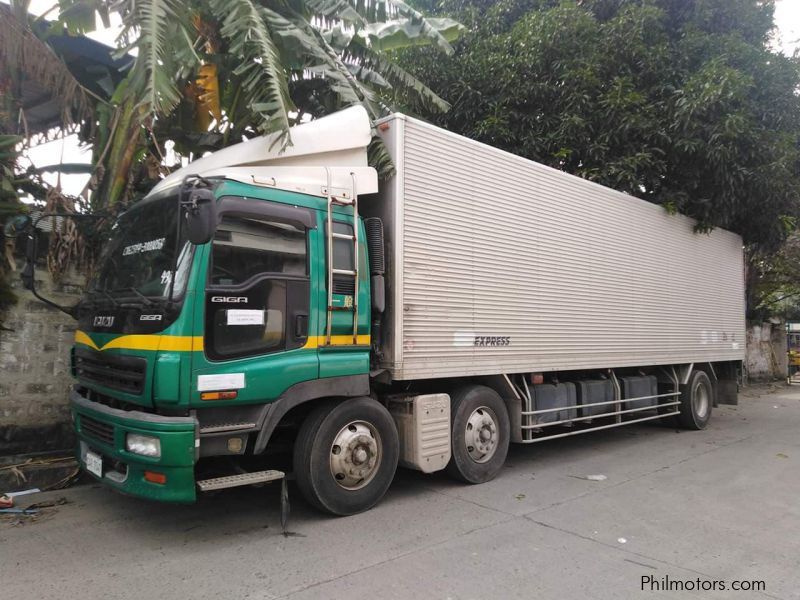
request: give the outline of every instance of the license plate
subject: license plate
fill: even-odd
[[[87,451],[85,459],[85,462],[87,470],[98,477],[102,477],[102,457],[98,454],[91,451]]]

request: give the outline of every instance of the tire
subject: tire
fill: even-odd
[[[451,458],[446,469],[450,476],[465,483],[476,484],[483,483],[494,478],[502,468],[507,455],[510,438],[510,423],[505,403],[493,389],[478,385],[472,385],[457,390],[451,397]],[[489,438],[480,437],[484,431]]]
[[[340,516],[351,515],[368,510],[380,501],[390,486],[398,464],[399,448],[398,435],[394,421],[386,408],[371,398],[361,397],[338,402],[326,402],[312,411],[302,424],[294,448],[293,467],[298,487],[306,500],[321,511]]]
[[[687,384],[680,386],[681,395],[680,399],[681,403],[679,407],[680,413],[677,417],[678,424],[685,429],[700,430],[705,429],[710,419],[714,400],[715,389],[707,373],[697,369],[691,375]]]

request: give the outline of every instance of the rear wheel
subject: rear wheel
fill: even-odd
[[[714,398],[714,387],[707,373],[697,369],[691,375],[687,384],[681,386],[681,403],[679,407],[680,413],[677,417],[678,423],[683,427],[688,429],[701,430],[705,428],[710,420]]]
[[[503,466],[507,455],[510,438],[510,425],[505,403],[493,389],[483,386],[473,385],[457,390],[451,397],[451,442],[452,456],[447,468],[448,474],[457,479],[472,484],[482,483],[493,479]]]
[[[393,420],[387,409],[371,398],[351,398],[339,403],[325,403],[310,413],[301,427],[294,448],[294,470],[299,489],[308,502],[323,511],[336,515],[349,515],[364,511],[375,505],[384,495],[392,481],[398,463],[399,447],[397,431]]]

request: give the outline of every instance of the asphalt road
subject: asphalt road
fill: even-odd
[[[718,407],[708,431],[682,432],[659,426],[634,426],[512,449],[506,469],[497,480],[480,486],[463,486],[440,476],[401,470],[385,500],[369,513],[335,520],[313,512],[294,492],[289,536],[280,533],[278,487],[225,491],[192,506],[166,506],[124,497],[94,485],[37,495],[37,502],[65,497],[68,502],[20,524],[6,518],[0,520],[0,596],[4,599],[273,599],[397,599],[672,598],[800,598],[800,386],[789,388],[755,388],[742,394],[739,407]],[[642,591],[642,577],[658,581],[725,582],[726,591],[652,591],[648,583]],[[764,592],[729,591],[733,581],[764,581]],[[605,481],[586,480],[587,475],[606,475]]]

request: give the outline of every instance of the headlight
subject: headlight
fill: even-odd
[[[160,457],[161,453],[160,440],[155,437],[138,434],[128,433],[126,436],[126,451],[144,456],[155,457]]]

